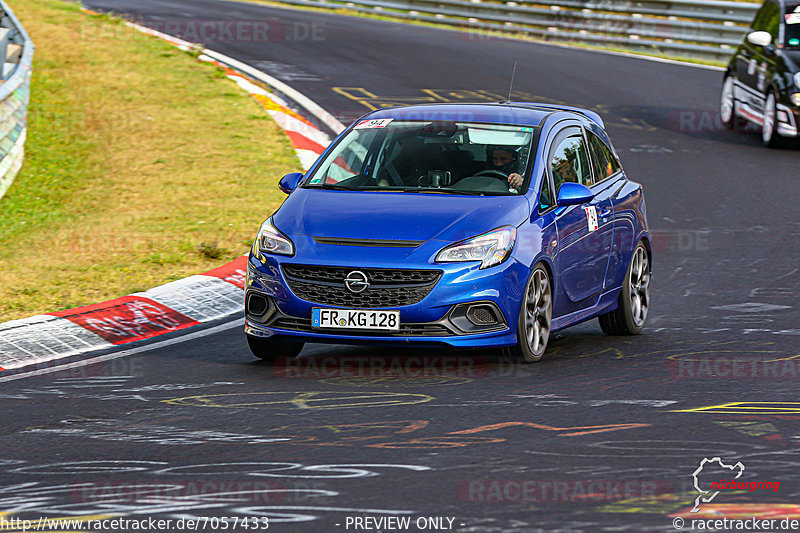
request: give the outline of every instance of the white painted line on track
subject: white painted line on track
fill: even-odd
[[[138,347],[124,350],[78,361],[3,377],[0,377],[0,382],[4,382],[42,375],[52,374],[57,372],[85,366],[120,358],[189,341],[195,339],[215,334],[236,327],[243,327],[244,323],[244,318],[238,318],[228,322],[200,331]]]
[[[337,135],[346,127],[337,119],[318,104],[302,93],[281,81],[251,66],[225,55],[210,49],[204,49],[203,54],[244,73],[253,78],[273,87],[307,110],[327,126]]]

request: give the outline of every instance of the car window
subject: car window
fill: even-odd
[[[305,187],[322,187],[334,184],[338,190],[441,194],[487,195],[523,194],[523,190],[511,186],[510,178],[517,180],[527,172],[535,129],[531,126],[445,121],[398,120],[386,118],[360,121],[349,130],[315,168]]]
[[[564,182],[580,183],[589,187],[592,183],[592,176],[587,155],[587,149],[583,138],[579,132],[561,141],[553,152],[550,161],[550,169],[556,192]]]
[[[800,48],[800,3],[796,2],[791,2],[786,4],[786,11],[784,15],[785,21],[785,27],[784,44],[786,48],[793,49]]]
[[[592,156],[593,164],[595,171],[595,181],[599,182],[619,171],[621,167],[619,163],[610,148],[595,134],[587,130],[587,135]]]
[[[543,211],[555,206],[555,200],[552,194],[550,184],[550,180],[546,174],[543,178],[539,203],[540,210]]]
[[[350,143],[340,143],[329,156],[332,162],[325,170],[319,181],[326,183],[335,183],[354,175],[358,175],[363,173],[366,160],[371,144],[375,141],[376,135],[375,130],[367,130],[355,132]]]

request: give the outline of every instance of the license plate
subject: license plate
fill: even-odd
[[[312,308],[312,327],[317,328],[351,329],[368,330],[384,330],[399,331],[400,321],[400,311],[387,311],[344,309]]]

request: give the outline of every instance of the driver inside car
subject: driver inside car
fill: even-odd
[[[487,170],[496,170],[507,175],[507,180],[511,188],[518,189],[522,186],[523,180],[522,176],[517,172],[518,162],[518,155],[516,151],[510,148],[498,147],[494,147],[488,149],[487,160],[489,164]]]

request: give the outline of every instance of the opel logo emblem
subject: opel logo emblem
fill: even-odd
[[[351,271],[346,277],[344,281],[345,285],[352,293],[357,294],[366,290],[370,285],[367,277],[362,271]]]

